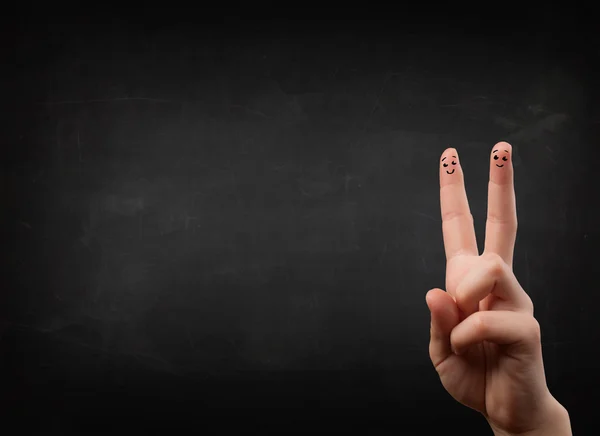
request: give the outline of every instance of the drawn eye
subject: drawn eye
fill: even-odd
[[[445,163],[444,162],[443,167],[447,167],[448,165],[449,164]]]
[[[453,163],[451,164],[456,165],[456,162],[454,161],[451,162]]]
[[[496,155],[494,155],[494,160],[498,160],[498,156]]]
[[[505,155],[502,159],[503,161],[507,161],[507,157]]]

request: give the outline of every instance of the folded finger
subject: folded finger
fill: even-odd
[[[539,323],[531,316],[523,313],[508,311],[482,311],[472,314],[455,327],[451,333],[451,343],[456,353],[461,354],[470,347],[483,341],[487,341],[501,345],[507,345],[511,347],[513,352],[517,352],[521,355],[525,354],[539,356],[541,352],[541,336]]]
[[[489,255],[485,254],[478,259],[476,263],[459,283],[456,290],[455,296],[458,307],[468,316],[478,310],[479,302],[489,295],[492,294],[503,303],[502,308],[510,310],[525,312],[531,315],[533,311],[533,306],[530,298],[521,286],[510,268],[499,255]]]

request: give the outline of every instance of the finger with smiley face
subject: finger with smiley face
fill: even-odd
[[[492,149],[490,160],[491,158],[490,169],[490,180],[497,183],[502,184],[506,183],[512,180],[512,146],[506,142],[498,142]]]
[[[442,154],[440,160],[440,197],[444,243],[447,260],[461,253],[474,255],[478,254],[473,223],[464,183],[464,175],[456,148],[448,148]]]
[[[463,176],[459,161],[458,154],[455,148],[447,148],[442,154],[440,164],[440,179],[442,186],[446,180],[447,183],[454,183],[462,181]],[[453,175],[456,177],[448,177]]]
[[[516,202],[514,188],[512,158],[512,146],[506,142],[499,142],[492,149],[490,156],[490,178],[488,190],[488,214],[486,230],[485,252],[499,254],[508,265],[512,267],[513,254],[516,237],[517,227]]]

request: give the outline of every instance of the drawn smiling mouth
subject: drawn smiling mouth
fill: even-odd
[[[451,172],[447,171],[447,174],[453,174],[455,170],[454,168]]]
[[[498,165],[496,164],[497,167],[502,167],[505,165]]]

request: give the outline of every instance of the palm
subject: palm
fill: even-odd
[[[515,368],[511,368],[511,359],[503,356],[496,345],[491,343],[485,343],[473,347],[464,354],[459,356],[452,354],[437,367],[443,386],[457,401],[486,415],[488,410],[494,410],[493,403],[501,403],[510,402],[510,399],[498,398],[503,396],[505,392],[513,392],[506,389],[507,383],[513,384],[508,374],[515,374]],[[477,262],[479,256],[462,255],[452,259],[447,263],[446,282],[446,291],[454,297],[458,283]],[[480,303],[479,310],[493,310],[494,305],[492,300],[493,296],[489,296]]]

